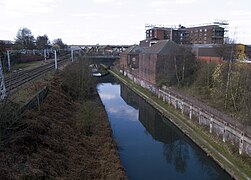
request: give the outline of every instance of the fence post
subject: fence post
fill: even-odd
[[[241,132],[241,136],[239,146],[239,154],[242,154],[243,150],[243,144],[244,138],[244,134],[245,133]]]
[[[201,109],[199,107],[199,124],[201,124]]]
[[[184,114],[184,102],[182,98],[181,103],[181,113]]]
[[[224,127],[223,136],[223,142],[226,142],[226,123],[224,123]]]
[[[210,127],[209,132],[212,133],[213,123],[213,117],[211,115],[210,122]]]
[[[166,95],[162,93],[163,97],[163,101],[166,102]]]
[[[193,110],[191,105],[190,104],[189,114],[189,118],[191,121],[192,117],[192,110]]]
[[[178,101],[176,97],[177,96],[174,97],[175,103],[175,109],[177,109],[177,101]]]

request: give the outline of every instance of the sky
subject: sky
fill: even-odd
[[[14,40],[19,29],[22,28],[27,28],[31,31],[35,38],[40,35],[47,34],[50,40],[61,38],[63,42],[69,45],[93,45],[97,44],[104,45],[126,45],[139,44],[139,41],[145,39],[145,25],[150,24],[170,26],[179,25],[188,26],[205,24],[220,20],[228,21],[229,37],[233,39],[238,43],[251,44],[251,0],[157,0],[0,0],[0,40]]]

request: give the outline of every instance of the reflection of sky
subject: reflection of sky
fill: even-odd
[[[120,96],[120,85],[105,84],[101,84],[98,86],[98,90],[102,88],[102,92],[101,89],[99,92],[99,94],[103,102],[110,102],[108,103],[103,103],[105,104],[107,113],[110,114],[115,117],[122,119],[124,118],[125,120],[134,121],[138,121],[138,114],[139,114],[138,110],[137,110],[130,106],[128,106]]]

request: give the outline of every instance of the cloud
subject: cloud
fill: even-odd
[[[120,15],[116,14],[109,14],[93,13],[75,13],[77,14],[73,14],[72,16],[77,17],[81,17],[85,19],[86,20],[91,20],[104,18],[109,19],[115,19],[120,17]]]
[[[74,14],[71,16],[77,17],[81,17],[85,19],[86,20],[92,20],[99,17],[100,15],[97,13],[76,13],[78,14]]]
[[[92,0],[93,2],[98,4],[111,3],[115,2],[115,0]]]
[[[55,0],[21,0],[23,1],[15,0],[4,0],[2,4],[3,4],[1,12],[8,16],[14,17],[19,16],[17,17],[21,16],[21,17],[30,15],[39,14],[45,14],[53,11],[54,8],[56,8],[55,4]]]
[[[155,6],[160,6],[173,4],[173,1],[157,0],[159,1],[154,1],[151,3]]]
[[[128,107],[128,105],[123,105],[125,106],[110,107],[109,106],[107,110],[109,110],[107,111],[113,114],[117,115],[121,117],[123,117],[130,121],[138,121],[139,111],[131,107]]]
[[[101,98],[105,100],[109,100],[116,99],[116,95],[109,94],[101,93],[100,94]]]
[[[239,16],[237,17],[242,16],[250,16],[251,14],[251,12],[250,11],[240,10],[234,10],[229,13],[234,16]]]
[[[192,4],[198,2],[198,0],[176,0],[175,2],[178,4]],[[200,3],[203,1],[199,1]]]

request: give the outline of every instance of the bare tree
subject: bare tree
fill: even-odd
[[[62,39],[59,38],[52,41],[54,42],[51,44],[59,46],[60,49],[65,49],[67,45],[63,43]]]
[[[35,40],[34,36],[33,36],[31,31],[27,28],[22,28],[20,29],[19,29],[16,37],[15,44],[15,48],[18,49],[34,49],[35,47]]]

